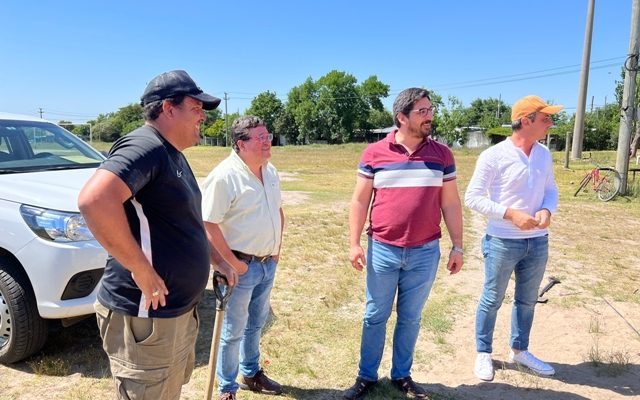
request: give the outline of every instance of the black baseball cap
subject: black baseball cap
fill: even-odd
[[[161,100],[178,95],[185,95],[201,101],[205,110],[212,110],[218,107],[222,99],[204,93],[203,91],[184,70],[175,70],[163,73],[155,77],[150,81],[141,97],[141,103],[143,106],[152,102]]]

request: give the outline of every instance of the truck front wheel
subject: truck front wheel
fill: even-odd
[[[26,275],[14,261],[5,257],[0,257],[0,363],[7,364],[21,360],[40,350],[46,341],[48,332],[47,321],[41,318],[38,312],[34,294]]]

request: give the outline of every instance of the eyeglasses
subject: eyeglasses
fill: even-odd
[[[435,113],[436,109],[437,108],[433,105],[429,106],[431,107],[428,107],[412,110],[409,112],[414,112],[418,114],[420,117],[424,117],[428,115],[430,113]]]
[[[262,134],[259,134],[259,135],[255,137],[251,137],[251,139],[257,139],[260,143],[271,142],[273,139],[273,134],[270,133],[266,135]]]

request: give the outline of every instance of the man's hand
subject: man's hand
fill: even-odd
[[[237,276],[241,276],[247,273],[248,269],[248,264],[234,256],[235,260],[230,266],[234,269],[237,274]]]
[[[537,212],[536,213],[534,217],[538,222],[537,228],[542,229],[546,228],[550,225],[551,219],[551,212],[546,209],[542,209]]]
[[[149,267],[138,271],[135,275],[132,271],[132,277],[142,292],[145,298],[145,310],[147,310],[151,307],[155,310],[157,310],[158,306],[166,307],[166,297],[169,293],[162,278],[160,277],[152,267]]]
[[[540,222],[534,217],[530,215],[525,212],[517,210],[510,208],[509,207],[505,213],[504,218],[510,220],[517,227],[522,230],[529,230],[538,227]]]
[[[363,248],[359,245],[351,246],[349,254],[349,259],[353,268],[361,272],[366,265],[366,260]]]
[[[235,286],[238,280],[238,274],[236,270],[228,263],[225,261],[213,266],[214,270],[225,276],[227,282],[218,282],[224,284],[230,286]]]
[[[464,263],[463,258],[463,253],[457,251],[451,250],[449,254],[449,259],[447,265],[447,270],[449,270],[451,275],[458,273],[461,269]]]

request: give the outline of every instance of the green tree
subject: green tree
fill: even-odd
[[[487,129],[494,127],[498,127],[504,124],[509,124],[510,120],[511,108],[501,100],[493,98],[483,99],[478,98],[473,100],[466,112],[468,113],[467,117],[469,126],[478,126],[482,128]]]
[[[437,120],[437,136],[445,140],[450,145],[456,142],[463,143],[466,139],[466,130],[460,128],[469,126],[469,114],[466,112],[462,102],[456,96],[448,96],[446,104],[438,109],[437,117],[433,118]]]
[[[235,113],[228,114],[224,117],[221,118],[223,129],[222,134],[222,138],[226,138],[226,146],[231,146],[231,140],[232,136],[231,129],[233,122],[241,116],[238,112],[233,112]]]
[[[93,129],[94,137],[98,138],[99,141],[108,142],[112,142],[118,139],[121,133],[120,129],[112,118],[109,118],[95,124]]]
[[[312,140],[316,139],[317,124],[318,120],[317,109],[318,92],[316,84],[310,76],[304,83],[291,89],[288,95],[287,109],[289,113],[293,117],[299,132],[299,137],[297,141],[304,144],[308,144]]]
[[[81,124],[79,125],[75,125],[71,131],[72,133],[81,138],[84,140],[88,140],[91,139],[91,129],[89,125],[90,124]]]
[[[294,144],[303,143],[303,137],[300,133],[294,117],[289,108],[285,107],[276,120],[274,124],[274,131],[279,135],[284,135],[288,143]]]
[[[585,114],[584,141],[584,148],[588,150],[611,150],[616,148],[619,128],[619,120],[620,110],[618,105],[614,103]]]
[[[301,85],[293,88],[289,93],[286,109],[293,117],[298,128],[299,134],[307,144],[310,140],[326,140],[330,143],[342,143],[351,141],[356,132],[370,129],[372,126],[369,120],[371,109],[383,110],[381,98],[387,96],[389,87],[381,82],[374,76],[370,77],[359,86],[354,76],[342,71],[333,70],[316,81],[309,78]]]
[[[320,123],[321,138],[327,140],[331,143],[341,143],[351,141],[354,131],[367,121],[369,107],[362,97],[357,83],[357,79],[352,75],[341,71],[333,70],[318,80],[319,97],[318,102],[318,111]]]
[[[269,132],[275,133],[275,122],[284,109],[284,105],[274,92],[267,91],[257,95],[252,101],[250,106],[244,113],[248,115],[255,115],[263,119]]]
[[[203,131],[217,122],[222,116],[221,109],[217,108],[213,110],[204,110],[205,114],[205,121],[204,121],[202,129]]]
[[[378,80],[377,75],[372,75],[365,80],[358,88],[358,92],[360,93],[361,97],[367,104],[370,108],[379,111],[383,111],[384,109],[381,99],[388,97],[390,88],[389,85],[385,84]]]
[[[207,137],[215,139],[217,145],[225,145],[225,130],[224,119],[220,118],[216,119],[214,123],[202,129],[202,134]]]
[[[123,107],[116,112],[104,114],[100,114],[94,121],[89,121],[93,126],[94,136],[98,137],[103,141],[109,142],[114,141],[119,137],[128,133],[138,128],[144,124],[144,120],[142,110],[142,106],[138,103],[132,103]]]
[[[125,125],[133,122],[138,124],[138,126],[144,124],[143,110],[142,106],[138,103],[130,103],[129,105],[122,107],[115,113],[114,117],[117,118],[122,125]]]
[[[72,130],[76,127],[75,126],[71,121],[64,120],[60,120],[58,123],[58,125],[69,131],[74,131]]]
[[[554,126],[550,129],[549,133],[557,135],[559,142],[555,145],[555,150],[564,150],[565,148],[566,138],[567,134],[572,134],[574,125],[574,117],[568,115],[566,111],[562,111],[557,114],[553,115],[552,117],[554,121]]]
[[[372,108],[369,112],[368,124],[374,129],[383,128],[389,127],[394,125],[393,117],[392,113],[385,109],[381,110],[376,109]]]

